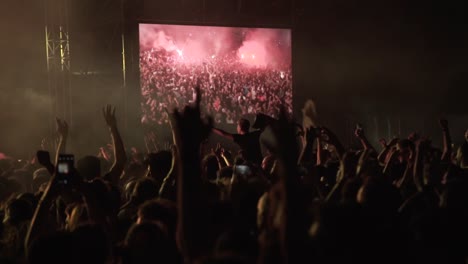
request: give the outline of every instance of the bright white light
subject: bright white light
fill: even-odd
[[[255,59],[255,54],[253,54],[252,57],[252,59]]]
[[[183,52],[180,50],[178,49],[176,50],[179,56],[182,57],[183,56]]]
[[[244,59],[244,54],[241,54],[241,59]]]
[[[214,59],[215,57],[215,55],[212,55],[211,58]]]

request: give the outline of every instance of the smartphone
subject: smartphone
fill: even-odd
[[[239,175],[246,176],[251,174],[251,170],[249,166],[245,165],[236,165],[234,168],[234,170],[235,174]]]
[[[70,174],[71,174],[74,167],[74,155],[68,154],[60,154],[58,159],[57,168],[57,172],[58,182],[62,184],[68,184],[69,182]]]

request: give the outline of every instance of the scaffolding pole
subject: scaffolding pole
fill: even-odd
[[[49,129],[52,136],[55,129],[55,118],[60,118],[66,120],[71,127],[72,125],[72,93],[71,84],[70,53],[70,41],[68,27],[68,0],[44,0],[45,22],[46,65],[48,80],[48,89],[51,100],[50,112]]]

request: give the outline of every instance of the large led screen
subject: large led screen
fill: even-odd
[[[182,108],[196,99],[194,89],[198,84],[202,91],[202,110],[204,114],[211,115],[218,124],[234,124],[237,120],[250,114],[262,113],[276,117],[282,104],[292,113],[292,78],[291,33],[290,29],[227,27],[144,24],[139,24],[140,63],[140,79],[142,98],[142,123],[152,125],[167,123],[166,109]]]

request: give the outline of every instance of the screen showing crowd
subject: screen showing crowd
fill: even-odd
[[[165,109],[181,108],[194,101],[196,97],[194,88],[199,85],[203,94],[202,109],[205,114],[213,116],[216,123],[233,124],[240,118],[249,114],[263,113],[274,117],[278,116],[280,105],[285,105],[287,111],[292,112],[292,84],[291,33],[289,29],[246,28],[230,27],[194,26],[150,24],[139,24],[140,62],[140,79],[142,98],[142,123],[150,125],[164,124],[168,121]]]

